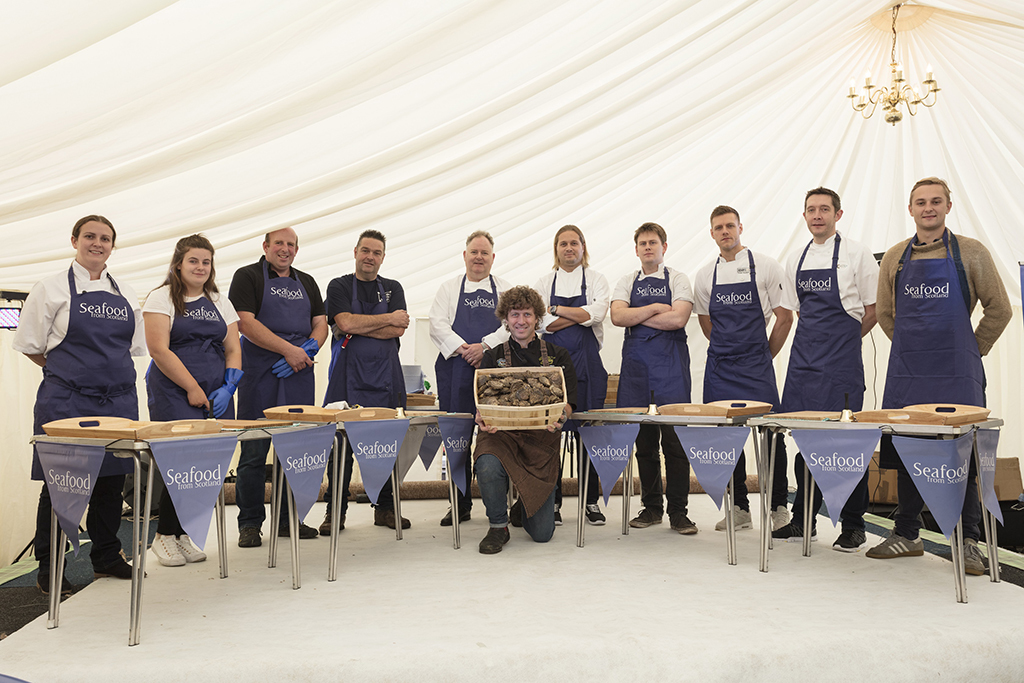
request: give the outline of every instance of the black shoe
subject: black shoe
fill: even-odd
[[[37,587],[43,595],[49,595],[50,591],[50,579],[49,574],[38,574],[37,579]],[[71,595],[75,588],[68,580],[65,575],[62,579],[60,592],[62,596],[66,596]]]
[[[239,530],[239,535],[238,546],[243,548],[260,547],[262,543],[261,538],[261,532],[260,528],[254,527],[245,527]]]
[[[556,505],[555,504],[553,514],[554,522],[555,526],[562,526],[563,524],[562,518],[560,512],[560,506]]]
[[[521,499],[517,499],[509,511],[509,520],[511,525],[520,529],[523,525],[524,508]]]
[[[782,539],[788,542],[798,542],[802,541],[804,533],[802,527],[796,525],[790,521],[790,523],[776,530],[772,530],[772,539]],[[817,542],[817,537],[816,528],[812,527],[811,541]]]
[[[587,504],[585,508],[585,515],[587,523],[594,525],[606,525],[606,518],[599,508],[598,504],[594,503],[595,504]]]
[[[327,512],[323,521],[318,529],[319,535],[326,537],[330,535],[331,513]],[[339,532],[345,530],[345,521],[346,515],[343,513],[339,523]]]
[[[440,526],[444,527],[448,527],[452,526],[452,512],[450,508],[446,515],[440,520]],[[470,509],[465,511],[460,511],[459,518],[460,523],[470,521],[471,517],[471,513]]]
[[[663,520],[663,511],[655,512],[648,508],[644,508],[635,518],[629,521],[629,526],[635,528],[646,528],[655,524],[661,524]]]
[[[101,568],[94,566],[94,578],[112,577],[127,580],[132,579],[132,567],[122,557],[118,556],[116,560],[109,565]]]
[[[311,527],[303,523],[300,523],[299,536],[300,539],[310,539],[315,538],[319,535],[318,530]],[[278,537],[290,537],[290,531],[288,527],[282,525],[279,528]]]
[[[670,523],[671,529],[676,531],[680,534],[685,535],[693,535],[698,533],[698,528],[688,517],[685,513],[680,512],[670,515]]]
[[[866,536],[864,531],[851,529],[847,530],[844,529],[833,545],[833,549],[840,552],[853,553],[858,552],[861,547],[866,543]]]
[[[395,514],[392,508],[381,508],[379,507],[374,509],[374,526],[386,526],[392,529],[396,529],[396,519]],[[402,529],[407,529],[412,525],[408,519],[403,517],[401,521]]]
[[[502,551],[503,545],[510,540],[510,534],[507,527],[497,528],[490,528],[486,536],[482,540],[479,545],[479,552],[483,554],[496,554]]]

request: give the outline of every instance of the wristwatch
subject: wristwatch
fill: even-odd
[[[549,306],[548,311],[551,315],[556,315],[557,317],[556,309],[557,311],[557,305],[553,305]]]

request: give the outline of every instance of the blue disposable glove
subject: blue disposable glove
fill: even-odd
[[[312,360],[318,352],[320,347],[318,342],[313,338],[308,338],[302,345],[302,347],[306,352],[309,358]]]
[[[294,374],[294,372],[284,357],[281,357],[272,367],[272,371],[275,376],[281,379],[287,378]]]
[[[226,368],[224,378],[225,383],[209,395],[208,399],[211,406],[211,412],[214,418],[219,418],[226,412],[231,403],[231,399],[243,374],[243,370],[232,368]]]

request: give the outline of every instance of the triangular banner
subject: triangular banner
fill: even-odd
[[[345,428],[356,459],[359,463],[362,480],[365,490],[372,503],[376,504],[381,490],[391,474],[398,457],[399,450],[405,438],[409,425],[409,419],[390,419],[386,420],[351,421],[345,422]]]
[[[465,464],[470,450],[475,422],[473,418],[467,417],[437,416],[438,428],[443,437],[443,444],[448,462],[449,473],[458,488],[464,495],[468,495],[468,483],[465,476]]]
[[[794,429],[791,433],[803,457],[805,463],[811,472],[826,504],[829,516],[834,526],[838,524],[842,510],[854,489],[864,476],[881,435],[879,429],[864,428],[833,431],[806,429]]]
[[[1005,524],[994,486],[996,471],[996,457],[1000,431],[993,429],[982,429],[977,431],[977,448],[981,466],[979,474],[982,484],[982,501],[986,509],[996,517],[1000,524]]]
[[[579,427],[580,438],[597,473],[601,484],[605,505],[608,505],[612,488],[625,469],[633,452],[633,448],[639,429],[639,424],[608,424]]]
[[[213,436],[200,439],[177,439],[163,440],[157,439],[150,441],[150,447],[183,529],[193,542],[201,549],[205,548],[212,514],[237,443],[237,433],[223,436]]]
[[[973,434],[967,434],[952,440],[940,440],[893,436],[893,445],[944,535],[950,538],[961,515],[967,486],[969,463],[973,442]]]
[[[271,432],[272,439],[277,459],[284,473],[295,500],[298,521],[303,520],[319,496],[324,474],[332,452],[337,426],[334,422],[321,426],[293,431]]]
[[[750,433],[750,429],[746,427],[700,427],[674,426],[675,430],[690,462],[692,470],[702,487],[712,499],[718,508],[722,508],[724,493],[735,468],[737,460]]]
[[[78,529],[91,497],[92,490],[103,462],[105,451],[103,446],[64,444],[37,442],[36,447],[53,508],[61,527],[72,543],[76,557],[79,551],[79,538]]]
[[[427,425],[425,434],[419,448],[418,455],[425,469],[429,469],[442,443],[442,434],[438,425]]]

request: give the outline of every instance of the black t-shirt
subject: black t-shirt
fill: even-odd
[[[408,310],[402,286],[398,281],[378,276],[375,280],[369,282],[356,279],[352,273],[332,279],[327,288],[327,299],[326,304],[328,319],[334,336],[338,337],[338,332],[335,322],[335,317],[340,313],[352,313],[352,283],[354,279],[357,283],[356,299],[365,304],[375,305],[380,302],[380,291],[379,282],[384,291],[384,295],[388,305],[387,313],[399,310]]]
[[[567,401],[574,411],[576,409],[577,387],[577,381],[575,371],[569,352],[565,349],[549,342],[545,342],[549,359],[552,365],[561,367],[563,371]],[[513,367],[542,367],[540,343],[539,338],[535,338],[526,348],[521,347],[518,342],[511,339],[509,343]],[[504,367],[504,344],[484,351],[480,369]],[[499,365],[499,358],[503,363]]]
[[[248,265],[238,269],[233,276],[229,291],[228,297],[237,312],[248,312],[257,316],[262,305],[264,285],[262,267],[266,257],[261,257],[257,263]],[[311,305],[311,318],[326,315],[325,308],[319,287],[314,279],[309,275],[292,267],[290,277],[299,281],[305,289]],[[279,277],[273,269],[268,267],[268,278],[272,280]]]

